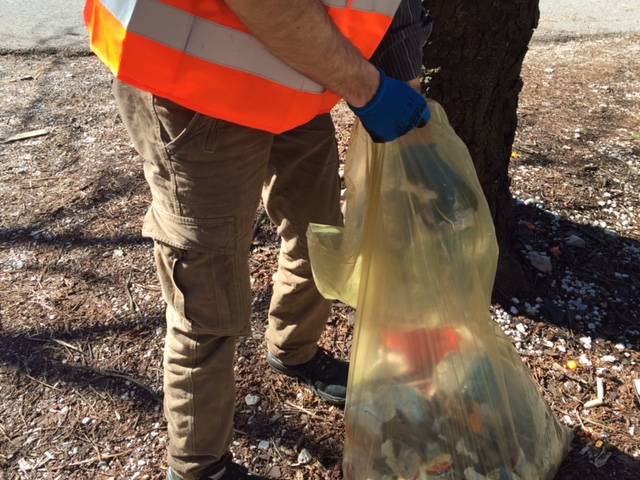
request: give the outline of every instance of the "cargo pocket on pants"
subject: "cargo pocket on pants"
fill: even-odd
[[[174,310],[182,324],[180,328],[189,333],[199,335],[238,336],[250,334],[250,313],[248,271],[245,258],[231,251],[194,249],[182,250],[156,241],[154,251],[164,299],[170,308]]]

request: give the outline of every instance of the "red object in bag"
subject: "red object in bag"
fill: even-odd
[[[390,330],[382,332],[383,344],[388,350],[402,354],[409,365],[411,372],[422,371],[431,371],[447,354],[458,351],[462,338],[455,328],[447,327],[430,329],[420,329],[408,331]]]

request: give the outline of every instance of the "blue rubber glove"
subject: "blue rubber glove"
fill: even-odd
[[[425,99],[406,83],[386,76],[384,72],[380,71],[380,85],[373,99],[365,106],[358,108],[350,106],[352,110],[360,119],[374,141],[378,143],[390,142],[416,128],[424,126],[430,121],[431,114]]]

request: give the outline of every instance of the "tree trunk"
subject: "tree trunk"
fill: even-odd
[[[539,17],[539,0],[424,0],[423,4],[431,13],[434,19],[433,35],[424,50],[427,73],[427,94],[443,105],[454,128],[468,146],[493,215],[501,251],[495,292],[500,299],[528,289],[524,272],[515,254],[512,239],[513,226],[512,203],[508,170],[517,123],[518,97],[523,85],[520,75],[523,61]]]

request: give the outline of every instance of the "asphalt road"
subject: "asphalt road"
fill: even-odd
[[[82,23],[82,8],[85,0],[0,0],[0,50],[44,49],[61,48],[82,49],[86,48],[86,36]],[[568,35],[583,35],[640,31],[640,0],[541,0],[541,17],[540,26],[536,35],[538,39]]]
[[[61,48],[84,49],[87,43],[82,17],[82,11],[85,0],[0,0],[0,49],[17,50],[36,49],[36,50]]]
[[[640,0],[540,0],[541,17],[539,27],[536,33],[537,38],[568,36],[636,32],[640,31]]]

